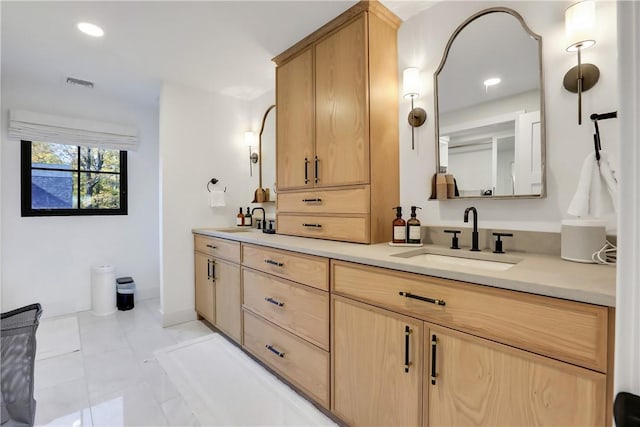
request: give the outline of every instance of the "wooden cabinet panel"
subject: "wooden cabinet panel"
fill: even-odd
[[[247,350],[296,385],[326,408],[329,408],[329,366],[330,360],[329,353],[244,310],[243,314],[244,322],[244,345]]]
[[[367,243],[369,240],[369,216],[323,216],[284,214],[278,214],[277,223],[277,232],[283,234],[343,241],[361,243]]]
[[[194,247],[196,251],[211,255],[211,256],[224,259],[232,262],[239,263],[240,261],[240,244],[239,242],[196,234],[194,237]]]
[[[359,18],[319,42],[315,48],[316,133],[317,179],[316,187],[369,183],[369,134],[367,60],[366,14],[362,14]]]
[[[241,341],[242,330],[241,325],[241,300],[240,269],[239,265],[231,263],[218,259],[214,259],[213,270],[215,289],[215,316],[216,320],[215,325],[238,343],[242,342]]]
[[[195,307],[198,314],[213,324],[215,323],[215,289],[213,281],[211,279],[211,271],[210,258],[205,254],[195,252]]]
[[[607,370],[607,308],[593,305],[448,280],[337,261],[332,261],[332,281],[333,291],[432,322],[462,330],[533,352],[603,372]],[[401,296],[399,292],[407,292],[414,295],[444,301],[445,306]]]
[[[436,340],[435,384],[425,380],[425,392],[428,396],[427,416],[431,427],[442,426],[605,426],[605,375],[564,363],[556,361],[468,335],[443,328],[425,329],[425,366],[431,371],[432,337]]]
[[[420,426],[422,421],[422,334],[423,322],[410,318],[370,307],[342,298],[333,296],[332,300],[334,321],[332,347],[332,408],[336,414],[351,426]],[[407,372],[405,368],[407,354],[409,364]]]
[[[314,106],[312,49],[308,49],[288,62],[279,66],[276,71],[277,137],[276,157],[277,165],[277,186],[279,191],[292,188],[309,187],[313,186],[313,172],[314,162],[313,137],[314,125],[313,116]],[[305,180],[305,169],[307,176],[308,180]]]
[[[314,214],[330,212],[334,214],[365,214],[369,213],[370,194],[368,185],[354,188],[342,189],[301,191],[297,192],[278,193],[277,198],[277,211],[283,213],[290,212]]]
[[[266,274],[243,268],[243,283],[244,307],[285,329],[302,337],[326,350],[329,350],[329,297],[328,293],[294,283],[282,279],[278,279]]]
[[[243,265],[258,270],[323,290],[329,290],[329,260],[325,258],[265,247],[245,244],[243,247]]]

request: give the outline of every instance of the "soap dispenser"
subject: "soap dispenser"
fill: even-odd
[[[244,215],[242,211],[242,207],[240,207],[239,210],[239,212],[236,217],[236,225],[239,226],[243,226],[244,224]]]
[[[396,217],[393,222],[393,235],[392,233],[393,238],[392,243],[406,243],[406,223],[402,216],[402,206],[398,206],[393,209],[396,209]]]
[[[246,213],[244,216],[244,226],[252,227],[253,225],[252,216],[250,212],[250,207],[247,207],[246,209]]]
[[[407,243],[412,244],[421,244],[421,223],[417,218],[416,209],[423,209],[415,206],[411,206],[411,218],[407,222]]]

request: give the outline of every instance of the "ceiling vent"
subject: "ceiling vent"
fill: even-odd
[[[94,87],[94,83],[89,81],[79,79],[70,77],[67,77],[66,82],[67,84],[72,85],[85,87],[91,89],[95,88]]]

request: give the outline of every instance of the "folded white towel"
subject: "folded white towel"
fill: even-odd
[[[225,197],[225,191],[223,190],[213,190],[209,192],[209,206],[212,207],[222,207],[226,206]]]
[[[600,218],[617,210],[617,183],[613,172],[610,166],[608,154],[604,151],[600,151],[600,162],[596,159],[595,153],[590,153],[585,159],[581,172],[576,192],[567,210],[570,215],[581,217],[596,217]]]

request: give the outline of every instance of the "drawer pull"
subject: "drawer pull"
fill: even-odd
[[[446,304],[444,300],[430,298],[412,294],[408,292],[402,292],[402,291],[398,294],[407,298],[410,298],[415,299],[442,306],[445,306]]]
[[[317,228],[321,228],[323,226],[320,224],[315,224],[303,223],[302,225],[305,227]]]
[[[217,249],[217,247],[210,244],[206,244],[206,248],[207,247],[211,249]]]
[[[284,306],[284,302],[282,302],[278,301],[271,297],[265,297],[264,300],[279,307],[283,307]]]
[[[283,263],[276,261],[268,259],[265,259],[264,263],[272,265],[279,267],[283,267],[284,265]]]
[[[409,326],[405,326],[405,355],[404,368],[404,372],[407,373],[409,372],[410,363],[409,356],[409,341],[411,332],[412,332]]]
[[[308,167],[309,163],[308,158],[305,157],[304,162],[304,182],[305,184],[309,183],[310,180],[308,178]]]
[[[323,202],[322,201],[322,199],[318,198],[312,198],[308,199],[302,199],[302,202],[309,203]]]
[[[271,345],[266,345],[265,347],[270,351],[277,355],[278,356],[282,358],[286,357],[285,356],[285,353],[281,352],[276,349]]]
[[[431,360],[431,383],[432,385],[436,385],[436,379],[437,375],[436,370],[436,356],[437,338],[435,334],[432,335],[431,344],[432,355]]]

